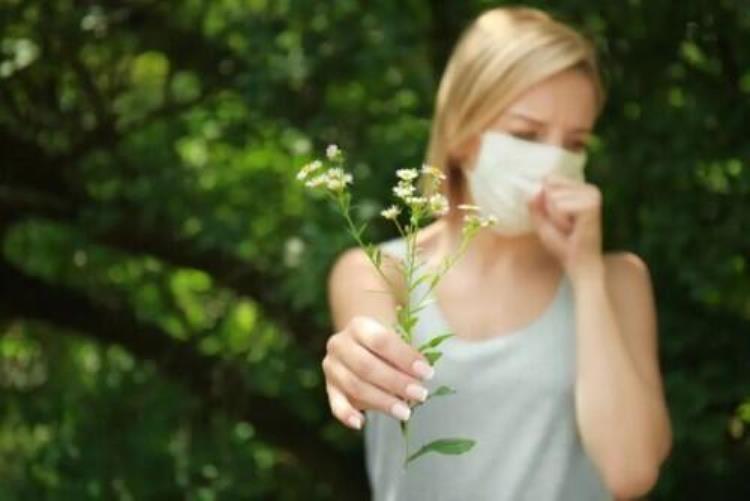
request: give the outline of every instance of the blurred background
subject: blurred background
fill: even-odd
[[[294,178],[299,167],[335,142],[348,154],[359,220],[369,220],[368,241],[380,241],[395,234],[377,212],[389,203],[394,169],[421,165],[438,78],[460,30],[481,10],[504,2],[403,0],[399,1],[218,0],[152,1],[1,0],[0,11],[0,500],[280,499],[368,499],[360,435],[331,418],[319,368],[330,327],[324,280],[335,255],[354,244],[340,217],[324,200],[310,196]],[[745,0],[530,1],[578,27],[598,43],[610,94],[608,107],[599,122],[587,174],[604,193],[604,250],[631,250],[648,262],[656,288],[661,361],[674,429],[674,449],[649,500],[750,500],[750,207],[750,6]]]

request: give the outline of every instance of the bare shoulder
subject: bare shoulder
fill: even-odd
[[[613,251],[604,254],[604,259],[608,290],[615,294],[650,293],[652,288],[651,274],[648,266],[644,259],[635,253],[628,251]]]
[[[327,286],[328,300],[334,326],[339,331],[355,316],[366,315],[374,318],[388,326],[395,317],[394,309],[405,289],[404,283],[390,257],[384,256],[379,271],[365,251],[358,246],[346,249],[337,256],[328,275]]]
[[[402,261],[390,252],[381,252],[382,259],[381,270],[384,274],[380,274],[363,248],[356,246],[342,251],[337,257],[331,269],[330,279],[337,279],[355,277],[361,278],[367,276],[383,278],[383,275],[389,279],[394,285],[405,286],[401,271]],[[416,236],[417,247],[424,249],[429,249],[433,246],[442,227],[442,222],[438,220],[418,230]],[[380,246],[386,242],[380,242]]]
[[[640,318],[643,326],[648,325],[649,332],[655,330],[656,307],[651,273],[645,260],[631,251],[614,251],[604,255],[606,286],[615,308],[623,319]]]
[[[399,268],[400,264],[393,255],[383,252],[380,272],[365,251],[365,250],[358,246],[345,249],[337,256],[330,270],[328,284],[329,288],[339,282],[359,281],[357,282],[372,284],[373,282],[386,284],[385,277],[392,284],[398,286],[401,275]]]
[[[328,277],[328,288],[337,287],[344,283],[349,283],[363,280],[367,282],[378,280],[379,273],[367,254],[362,248],[356,246],[345,249],[337,256],[332,265]],[[388,268],[387,265],[381,268]]]

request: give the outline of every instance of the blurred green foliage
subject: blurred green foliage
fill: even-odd
[[[372,219],[370,240],[387,238],[391,230],[374,216],[386,205],[394,169],[422,163],[437,80],[458,33],[480,10],[503,2],[235,0],[152,1],[4,0],[0,5],[0,239],[0,499],[366,499],[360,435],[344,428],[330,417],[319,363],[330,328],[325,293],[325,275],[335,255],[353,244],[334,210],[305,194],[294,178],[297,168],[333,141],[348,151],[360,218]],[[658,299],[661,360],[675,433],[675,445],[651,499],[750,499],[750,308],[749,231],[750,145],[746,138],[750,104],[750,10],[743,0],[601,2],[562,0],[533,3],[582,28],[599,46],[611,97],[593,147],[588,179],[602,188],[605,200],[605,248],[636,251],[649,265]]]

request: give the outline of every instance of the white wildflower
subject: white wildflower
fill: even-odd
[[[329,160],[334,160],[340,156],[341,154],[341,149],[335,144],[329,144],[326,149],[326,155]]]
[[[441,194],[433,194],[429,199],[430,211],[439,216],[442,216],[448,213],[449,209],[449,205],[446,197]]]
[[[445,180],[447,177],[441,170],[433,166],[427,164],[423,164],[421,170],[422,173],[433,177],[438,179]]]
[[[352,175],[345,172],[341,167],[335,167],[328,170],[326,174],[326,187],[332,191],[342,191],[346,185],[352,183]]]
[[[422,196],[409,196],[405,198],[406,203],[412,206],[417,206],[426,204],[428,201],[426,197]]]
[[[498,221],[497,217],[493,215],[482,216],[480,223],[482,227],[488,227],[493,225],[497,223]]]
[[[322,162],[319,160],[315,160],[303,166],[300,170],[297,175],[297,180],[301,181],[306,179],[309,175],[317,170],[322,166]]]
[[[305,186],[309,188],[315,188],[327,182],[328,178],[326,174],[320,174],[309,180],[305,182]]]
[[[343,180],[339,179],[332,178],[327,180],[326,185],[327,188],[332,191],[339,191],[343,189],[344,185]]]
[[[396,172],[397,177],[398,177],[402,180],[407,181],[411,181],[417,178],[419,174],[416,169],[398,169]]]
[[[387,209],[381,211],[381,215],[386,219],[393,220],[395,220],[398,215],[400,214],[401,210],[398,206],[394,205],[392,205]]]
[[[316,188],[322,184],[326,184],[325,183],[328,179],[328,178],[325,174],[321,174],[305,182],[305,186],[309,188]]]
[[[407,183],[401,182],[392,189],[395,195],[403,199],[412,196],[415,190],[414,186]]]
[[[481,228],[489,227],[497,223],[497,217],[493,215],[480,215],[473,213],[464,215],[464,223],[470,227],[483,227]]]

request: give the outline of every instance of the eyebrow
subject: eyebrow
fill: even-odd
[[[535,123],[535,124],[544,126],[545,124],[544,122],[533,117],[517,112],[509,112],[509,117],[515,117],[519,118]],[[576,132],[591,133],[591,129],[584,127],[580,127],[572,130]]]

